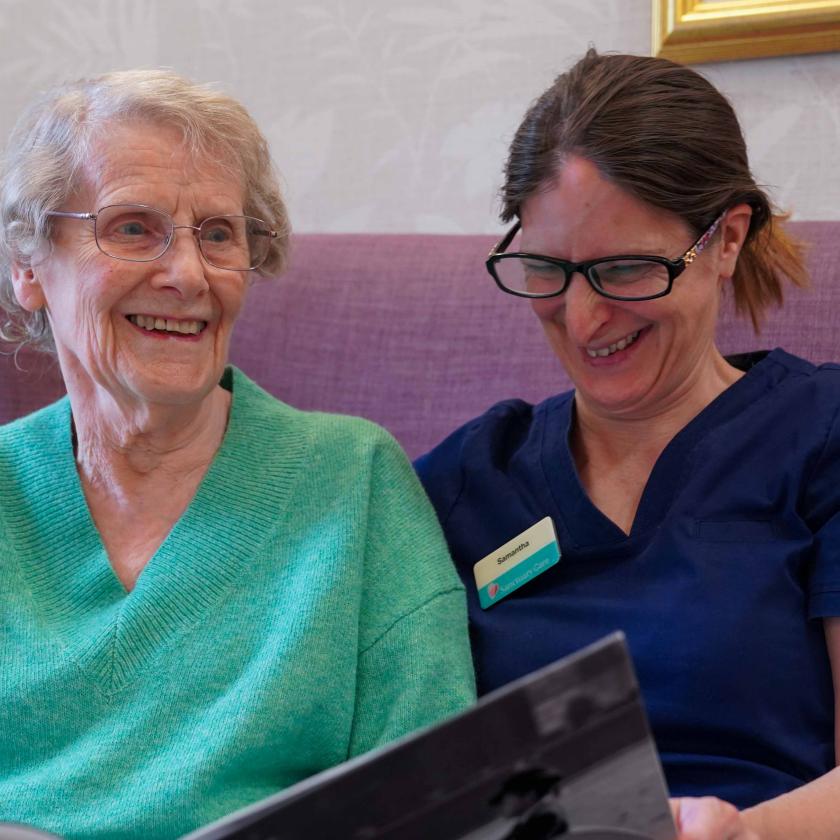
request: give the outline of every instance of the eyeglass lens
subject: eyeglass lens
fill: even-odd
[[[169,246],[175,231],[173,219],[166,213],[147,207],[131,205],[113,205],[100,209],[95,220],[95,233],[98,245],[104,253],[114,258],[133,261],[150,261],[162,256]],[[209,265],[230,270],[250,270],[262,264],[268,255],[271,239],[270,229],[261,220],[245,216],[218,216],[208,218],[201,222],[198,232],[198,243],[202,254]]]
[[[610,295],[625,298],[644,298],[659,294],[669,288],[669,274],[666,266],[658,262],[643,260],[609,260],[597,263],[589,269],[589,277],[597,288]],[[566,271],[562,266],[537,258],[509,256],[504,255],[493,263],[497,276],[504,287],[512,291],[533,296],[545,296],[557,293],[566,284]]]

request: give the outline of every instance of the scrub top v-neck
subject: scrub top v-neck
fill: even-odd
[[[502,402],[454,433],[415,465],[441,519],[458,570],[466,586],[479,691],[485,693],[619,628],[626,633],[672,794],[716,794],[742,807],[792,789],[834,767],[833,689],[821,618],[840,614],[840,436],[836,421],[840,405],[840,366],[818,367],[776,349],[765,357],[698,415],[669,443],[650,474],[629,536],[597,509],[582,488],[568,443],[575,412],[573,391],[532,406],[517,400]],[[548,515],[556,525],[561,561],[485,611],[477,601],[473,564]]]

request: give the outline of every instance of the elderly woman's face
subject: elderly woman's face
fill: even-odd
[[[566,292],[560,297],[534,301],[533,306],[554,349],[588,408],[605,416],[650,417],[682,399],[706,375],[712,354],[722,272],[717,249],[711,245],[675,281],[670,295],[653,300],[630,302],[613,300],[597,295],[582,276],[576,274]],[[679,218],[640,201],[601,176],[597,168],[585,159],[569,157],[554,185],[530,198],[523,206],[520,250],[577,262],[615,255],[640,254],[678,258],[697,237]]]
[[[28,308],[46,307],[67,386],[89,391],[93,385],[107,389],[115,398],[144,403],[186,403],[201,400],[218,382],[227,359],[231,330],[240,310],[249,281],[247,273],[213,268],[202,259],[192,230],[176,230],[174,242],[163,256],[151,262],[130,262],[106,256],[96,245],[93,222],[55,217],[51,250],[44,258],[34,260],[30,275],[16,282],[19,300]],[[243,213],[243,189],[238,178],[219,168],[212,159],[192,158],[182,149],[180,133],[170,128],[143,123],[112,125],[101,135],[88,166],[85,188],[61,210],[85,212],[116,204],[145,204],[169,213],[177,225],[196,225],[209,216]]]

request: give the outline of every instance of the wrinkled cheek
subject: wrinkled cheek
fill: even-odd
[[[231,296],[223,305],[222,312],[222,322],[220,326],[220,337],[225,346],[229,345],[231,337],[246,300],[247,286],[243,286],[238,297]]]
[[[563,306],[559,299],[552,298],[550,299],[534,299],[530,301],[531,308],[538,319],[544,322],[554,322],[560,319],[562,314]]]
[[[549,315],[545,319],[540,318],[539,325],[544,335],[546,360],[552,357],[559,360],[563,366],[567,368],[574,363],[575,357],[573,347],[561,318],[555,315],[553,320]]]
[[[89,367],[94,368],[111,365],[114,361],[115,345],[113,327],[102,313],[92,306],[82,306],[77,313],[77,321],[75,328],[77,337],[76,342],[79,354],[85,357]]]
[[[530,302],[532,311],[547,334],[552,340],[555,335],[561,333],[565,334],[565,306],[556,299],[548,299],[546,300],[534,300]]]
[[[234,319],[230,318],[228,313],[226,312],[222,319],[215,328],[211,338],[212,342],[207,351],[210,355],[211,362],[214,366],[223,367],[228,363],[230,350],[231,341],[235,325]]]
[[[245,304],[252,281],[249,279],[243,281],[237,291],[236,295],[232,295],[230,303],[225,309],[232,325],[238,318]]]

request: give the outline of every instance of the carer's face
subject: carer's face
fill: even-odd
[[[671,294],[663,298],[636,302],[616,301],[598,295],[581,275],[575,275],[567,291],[559,297],[532,302],[553,349],[576,387],[576,399],[592,412],[607,417],[651,418],[690,397],[692,388],[702,388],[715,366],[714,335],[722,280],[714,248],[709,248],[675,280]],[[650,254],[676,259],[691,245],[696,236],[680,218],[642,202],[603,177],[595,165],[579,157],[568,158],[554,184],[529,198],[522,207],[521,250],[576,262],[623,254]]]
[[[93,222],[54,217],[51,252],[35,262],[23,296],[47,309],[66,385],[88,393],[92,385],[105,389],[119,402],[183,404],[200,401],[217,385],[227,360],[231,330],[240,311],[249,282],[248,273],[211,268],[202,258],[192,230],[177,230],[168,252],[153,262],[129,262],[106,256],[96,245]],[[145,204],[170,213],[176,224],[195,225],[211,215],[243,214],[243,190],[239,179],[207,159],[189,157],[182,147],[180,134],[172,128],[144,123],[116,124],[101,133],[87,170],[87,186],[61,210],[85,212],[116,204]]]

